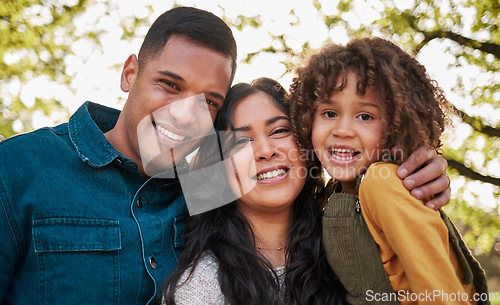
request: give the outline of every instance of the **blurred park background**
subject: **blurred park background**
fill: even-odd
[[[179,5],[193,6],[208,10],[224,19],[232,29],[238,45],[238,66],[235,82],[248,82],[260,76],[276,78],[288,89],[293,77],[293,68],[326,42],[346,43],[349,38],[370,35],[388,38],[416,56],[426,67],[430,76],[436,79],[458,111],[453,126],[444,136],[444,157],[448,160],[452,191],[452,201],[445,209],[456,223],[468,244],[486,270],[491,291],[500,291],[500,39],[500,3],[496,0],[473,1],[469,0],[328,0],[282,1],[254,0],[196,1],[68,0],[11,0],[0,2],[0,139],[41,127],[64,122],[84,101],[89,100],[120,109],[127,97],[118,87],[122,64],[129,55],[137,52],[150,24],[164,11]]]

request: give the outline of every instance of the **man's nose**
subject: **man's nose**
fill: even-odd
[[[201,103],[200,98],[205,98],[202,96],[196,95],[174,102],[169,105],[170,110],[169,111],[170,115],[177,125],[182,126],[193,124],[196,120],[199,115],[199,110],[198,104]],[[205,115],[209,115],[208,113]]]

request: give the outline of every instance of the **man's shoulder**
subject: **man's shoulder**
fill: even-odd
[[[30,132],[15,135],[1,141],[0,142],[0,152],[19,151],[17,150],[23,151],[30,150],[31,148],[39,150],[46,148],[54,141],[61,141],[61,137],[68,134],[68,122],[56,126],[50,127],[43,127]]]
[[[61,164],[61,159],[67,157],[67,151],[73,150],[70,143],[69,136],[64,131],[64,124],[53,127],[45,127],[26,133],[13,136],[0,142],[0,180],[11,185],[19,185],[26,182],[26,177],[29,176],[33,177],[37,174],[56,164]]]

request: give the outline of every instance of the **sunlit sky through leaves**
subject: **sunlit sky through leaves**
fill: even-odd
[[[39,77],[22,86],[18,83],[12,82],[8,89],[11,93],[21,92],[21,100],[27,105],[33,105],[36,98],[55,98],[61,101],[72,113],[83,103],[88,100],[121,109],[128,95],[120,90],[120,74],[122,65],[130,54],[137,54],[143,38],[147,31],[147,26],[138,28],[133,39],[122,39],[122,28],[120,22],[133,22],[134,18],[148,18],[151,23],[162,13],[174,6],[172,1],[154,1],[110,0],[116,9],[109,10],[102,4],[91,5],[86,13],[74,20],[77,29],[83,31],[88,29],[104,31],[100,38],[101,46],[96,46],[82,39],[72,45],[73,55],[66,57],[67,68],[66,73],[72,76],[70,88],[49,81],[47,77]],[[195,6],[212,12],[220,17],[224,16],[236,23],[239,15],[250,17],[259,15],[262,26],[257,28],[247,26],[241,31],[232,29],[237,42],[239,60],[245,58],[247,54],[272,45],[270,34],[279,35],[285,33],[287,45],[298,51],[306,40],[313,49],[320,48],[327,39],[339,43],[346,43],[348,38],[344,29],[340,27],[327,28],[311,1],[227,0],[225,1],[176,1],[180,5]],[[452,75],[457,72],[473,77],[477,82],[491,76],[481,75],[477,67],[448,68],[454,57],[446,52],[446,44],[431,43],[420,52],[418,59],[427,67],[431,76],[437,80],[446,93],[448,98],[458,107],[473,115],[479,113],[491,113],[490,123],[499,122],[498,113],[489,110],[490,105],[471,107],[471,101],[459,96],[452,91],[455,79]],[[258,77],[265,76],[278,79],[287,89],[293,76],[289,73],[284,75],[285,67],[280,61],[286,61],[285,55],[260,54],[249,64],[239,62],[234,82],[248,82]],[[376,6],[378,2],[368,5],[363,1],[355,1],[354,10],[346,16],[354,27],[362,22],[370,22],[380,17]],[[463,124],[455,127],[454,131],[446,135],[452,139],[450,146],[460,146],[461,141],[472,132],[470,126]],[[486,209],[495,208],[497,204],[492,194],[491,185],[477,183],[477,193],[487,194],[480,201]],[[63,121],[67,119],[55,113],[49,118],[40,113],[35,113],[33,119],[35,128],[51,125],[56,121]],[[324,14],[332,14],[336,12],[336,1],[320,1]],[[395,1],[399,9],[409,8],[414,1]],[[455,179],[452,185],[453,189],[457,189],[464,184],[464,179]],[[489,172],[500,173],[500,165],[496,164]]]

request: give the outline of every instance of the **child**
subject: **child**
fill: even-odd
[[[298,69],[292,88],[293,99],[291,117],[302,148],[313,148],[317,159],[337,183],[329,186],[333,193],[325,209],[323,221],[323,238],[330,265],[348,291],[347,301],[352,304],[477,304],[477,293],[487,293],[485,276],[477,262],[471,255],[455,228],[443,213],[426,208],[421,201],[411,196],[396,175],[397,166],[421,144],[438,151],[441,145],[440,136],[451,114],[451,108],[442,91],[428,76],[424,67],[413,58],[391,42],[378,38],[353,39],[347,46],[331,44],[310,58],[306,66]],[[395,154],[390,150],[397,146]]]

